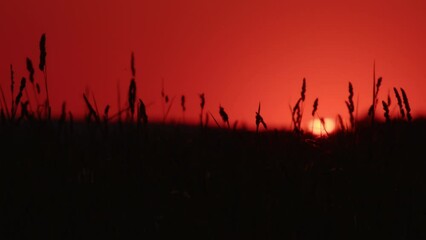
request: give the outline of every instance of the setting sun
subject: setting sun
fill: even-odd
[[[317,119],[311,120],[309,124],[310,130],[314,135],[320,136],[325,135],[331,133],[335,130],[335,122],[333,119],[329,118],[324,118],[322,123],[320,119]]]

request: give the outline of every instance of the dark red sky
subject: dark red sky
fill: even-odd
[[[84,112],[82,93],[88,88],[95,93],[99,109],[110,103],[112,112],[117,111],[117,86],[119,82],[123,105],[131,77],[130,66],[130,53],[135,52],[138,95],[148,106],[148,115],[153,119],[162,117],[161,93],[161,79],[164,78],[166,93],[177,98],[170,114],[170,120],[181,121],[182,116],[179,103],[180,95],[185,94],[187,99],[186,121],[198,120],[199,108],[198,93],[206,93],[206,108],[217,117],[219,104],[223,105],[228,113],[231,121],[247,122],[249,126],[253,125],[258,102],[262,101],[262,114],[266,122],[275,127],[289,127],[290,120],[289,104],[293,105],[299,96],[303,77],[307,80],[307,97],[305,107],[305,121],[309,120],[314,98],[319,97],[319,115],[333,118],[340,113],[346,120],[348,115],[345,104],[348,94],[348,81],[353,82],[355,98],[359,97],[359,117],[366,112],[371,102],[373,61],[376,61],[377,76],[383,76],[383,83],[379,97],[386,98],[388,91],[394,87],[403,87],[408,94],[414,118],[426,112],[426,102],[423,97],[426,89],[426,1],[273,1],[267,0],[251,1],[207,0],[151,1],[129,0],[114,1],[94,0],[88,1],[40,0],[34,1],[0,1],[0,82],[4,90],[9,90],[9,65],[13,63],[17,80],[28,75],[25,69],[25,58],[29,57],[38,65],[38,42],[42,33],[46,33],[48,75],[53,114],[59,114],[62,101],[67,101],[69,110],[78,115]],[[390,116],[397,114],[394,97]],[[42,82],[42,75],[37,71],[36,81]],[[382,115],[381,106],[377,114]]]

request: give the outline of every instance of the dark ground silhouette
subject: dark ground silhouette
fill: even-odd
[[[35,123],[22,122],[19,126],[5,125],[0,126],[0,145],[2,152],[0,163],[1,192],[0,205],[0,233],[3,239],[49,238],[54,239],[110,238],[123,239],[265,239],[426,239],[426,187],[425,134],[426,120],[416,120],[409,124],[404,122],[359,129],[354,133],[335,134],[326,139],[317,139],[307,136],[296,136],[289,132],[271,131],[254,132],[152,124],[146,126],[110,124],[108,128],[98,124],[76,123],[71,127],[68,123],[51,122]]]

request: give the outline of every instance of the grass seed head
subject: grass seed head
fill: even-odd
[[[130,83],[128,95],[128,102],[130,111],[133,117],[133,115],[135,110],[136,92],[136,83],[134,79],[135,78],[132,78]]]
[[[355,108],[353,100],[354,90],[353,92],[353,87],[351,82],[349,82],[348,90],[349,92],[348,100],[346,101],[345,102],[346,105],[349,113],[350,123],[351,128],[353,129],[355,124],[354,115],[353,115]],[[372,108],[370,108],[369,110],[369,114],[370,116],[372,112]]]
[[[199,95],[200,99],[200,106],[202,111],[203,111],[205,104],[205,95],[206,94],[202,93]]]
[[[186,110],[185,101],[185,97],[183,94],[181,97],[181,103],[182,111],[185,112]]]
[[[43,71],[45,70],[46,60],[46,54],[47,56],[46,49],[46,35],[44,34],[42,34],[39,44],[40,52],[40,57],[39,68],[42,72]]]
[[[227,114],[222,106],[219,106],[219,113],[223,121],[224,122],[228,124],[229,127],[229,119],[228,114]]]
[[[33,85],[34,81],[34,71],[35,73],[31,59],[27,57],[26,60],[26,67],[29,73],[29,80]]]
[[[403,119],[405,116],[405,114],[402,103],[402,100],[398,91],[397,88],[394,87],[393,89],[394,89],[395,96],[397,100],[398,105],[400,110],[400,114]]]
[[[317,110],[318,106],[318,98],[316,98],[314,102],[313,107],[312,116],[314,116]]]
[[[135,75],[135,65],[134,52],[132,52],[131,55],[131,68],[132,76],[134,79]]]
[[[407,120],[410,121],[412,120],[411,112],[411,108],[410,107],[408,98],[404,89],[400,87],[402,95],[405,109],[406,111]]]
[[[377,82],[376,85],[376,93],[375,94],[377,99],[377,96],[379,92],[380,87],[382,82],[382,77],[379,77]]]
[[[21,80],[20,87],[20,92],[21,92],[25,89],[26,85],[26,79],[24,76]]]
[[[387,103],[384,101],[382,101],[382,104],[384,112],[384,116],[386,120],[387,123],[391,122],[390,121],[389,111],[389,107]]]
[[[303,101],[305,100],[306,86],[306,80],[304,77],[303,80],[301,94],[301,100]]]

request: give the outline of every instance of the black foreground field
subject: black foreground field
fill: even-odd
[[[1,188],[0,209],[1,223],[0,231],[2,239],[34,239],[38,237],[45,239],[145,239],[426,239],[426,120],[416,120],[409,124],[405,122],[361,128],[354,133],[342,133],[319,139],[308,136],[296,136],[289,132],[271,131],[258,134],[246,131],[233,131],[182,126],[150,125],[140,128],[136,125],[109,125],[107,130],[103,125],[80,123],[61,125],[57,122],[23,123],[18,126],[4,125],[0,127],[1,154],[0,167]]]

